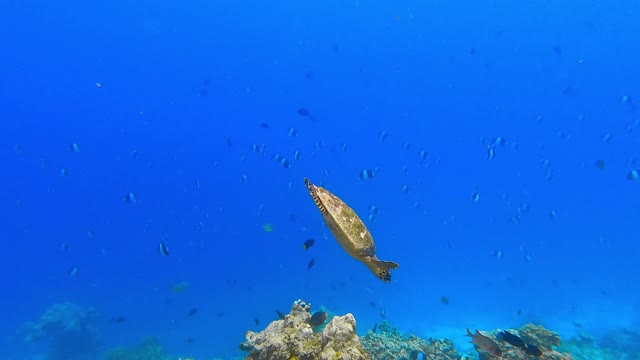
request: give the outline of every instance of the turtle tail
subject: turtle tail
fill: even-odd
[[[377,277],[385,282],[391,282],[391,270],[395,270],[399,267],[398,263],[390,261],[385,261],[374,258],[371,262],[370,269]]]

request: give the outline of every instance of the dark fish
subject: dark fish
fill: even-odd
[[[193,308],[186,314],[189,316],[194,316],[198,311],[198,309],[197,308]]]
[[[495,152],[495,148],[493,146],[489,146],[487,152],[487,159],[490,160],[494,158],[495,158],[496,153]]]
[[[309,271],[314,265],[315,263],[315,258],[312,258],[308,264],[308,267],[307,267]]]
[[[284,157],[280,155],[276,154],[275,156],[274,154],[274,160],[279,163],[282,167],[287,168],[291,167],[290,166],[290,162]]]
[[[313,239],[309,239],[305,241],[303,245],[303,249],[306,250],[313,246],[315,242],[315,240]]]
[[[440,302],[443,304],[448,305],[449,303],[449,299],[445,296],[441,296],[440,298]]]
[[[169,251],[167,245],[162,242],[160,242],[158,246],[158,250],[159,254],[163,256],[167,256],[169,255]]]
[[[255,319],[254,317],[254,321],[256,325],[259,325],[260,323],[259,319],[256,317]]]
[[[128,203],[135,203],[137,200],[136,194],[132,192],[130,192],[123,196],[123,202]]]
[[[471,343],[472,343],[487,352],[493,356],[498,357],[502,356],[502,352],[497,343],[487,337],[483,335],[476,329],[474,336],[467,328],[467,336],[472,337]]]
[[[186,341],[187,343],[192,344],[194,341],[194,339],[192,338],[187,338]]]
[[[372,301],[368,304],[372,307],[375,308],[376,306],[376,304]]]
[[[310,79],[314,78],[314,72],[312,71],[306,71],[304,74],[304,78],[306,79]]]
[[[322,311],[318,311],[317,313],[316,311],[308,321],[309,325],[313,327],[319,326],[323,324],[327,319],[328,317],[328,313]]]
[[[526,345],[524,341],[520,337],[509,332],[505,330],[498,334],[498,338],[516,347],[523,348],[521,349],[526,349]]]
[[[576,322],[572,322],[572,325],[577,328],[582,328],[585,327],[581,324]]]
[[[594,162],[595,167],[601,170],[604,170],[606,166],[606,164],[605,160],[599,159]]]
[[[315,118],[310,112],[307,108],[300,108],[297,110],[297,114],[302,117],[306,117],[313,121],[317,120]]]
[[[522,315],[522,310],[520,309],[518,309],[517,314],[518,316]]]
[[[228,147],[232,147],[233,145],[232,139],[231,138],[227,138],[226,141]]]
[[[285,314],[280,311],[277,309],[274,311],[277,313],[278,317],[280,320],[284,320],[285,318]]]
[[[423,360],[425,359],[425,355],[423,352],[415,351],[416,350],[412,351],[409,357],[409,360]]]
[[[122,316],[117,316],[112,318],[111,318],[110,322],[116,324],[121,324],[125,322],[126,320],[126,318]]]
[[[368,170],[368,169],[366,170],[362,170],[358,176],[360,180],[370,179],[374,177],[374,173],[372,170]]]
[[[269,124],[267,123],[262,123],[258,126],[260,126],[260,128],[267,129],[269,128]]]
[[[374,325],[372,329],[372,332],[375,334],[377,330],[377,327],[378,323],[376,323],[378,322],[374,323]]]
[[[526,354],[536,356],[540,356],[544,353],[540,350],[540,348],[534,345],[529,344],[527,345],[526,346]]]

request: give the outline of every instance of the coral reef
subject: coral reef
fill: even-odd
[[[362,345],[366,352],[370,354],[373,360],[386,360],[409,359],[412,352],[419,352],[423,353],[425,359],[452,360],[458,359],[459,355],[456,351],[451,341],[447,339],[441,340],[433,339],[425,340],[413,335],[405,335],[399,332],[397,328],[390,325],[385,321],[377,325],[378,332],[369,331],[362,339]]]
[[[119,347],[108,351],[105,355],[103,360],[169,360],[174,358],[165,354],[163,348],[155,338],[147,338],[140,343],[136,348],[131,348]]]
[[[622,328],[612,330],[606,333],[597,341],[596,339],[584,334],[580,334],[576,337],[562,343],[560,349],[571,353],[575,360],[584,360],[599,359],[606,360],[610,359],[621,360],[625,360],[640,359],[640,332],[635,331]]]
[[[52,305],[37,321],[22,324],[21,333],[25,341],[49,340],[50,346],[47,356],[47,360],[74,360],[95,359],[99,349],[98,333],[96,326],[97,314],[92,308],[85,308],[69,302]]]
[[[523,348],[514,346],[496,336],[504,329],[499,329],[488,332],[483,332],[482,334],[496,342],[502,351],[501,359],[506,360],[527,360],[533,358],[543,360],[574,360],[570,354],[557,352],[554,348],[560,346],[560,338],[558,334],[542,327],[531,324],[527,324],[517,329],[505,329],[511,333],[522,338],[526,344],[536,346],[542,353],[537,356],[527,354]],[[482,348],[475,346],[478,352],[480,360],[489,360],[494,358]]]
[[[321,332],[315,331],[308,322],[311,318],[310,305],[298,299],[293,305],[290,312],[281,320],[277,320],[269,324],[266,329],[258,333],[250,331],[245,334],[246,341],[240,345],[241,350],[249,351],[246,360],[332,360],[336,359],[351,360],[369,360],[370,358],[364,350],[356,333],[356,321],[352,314],[347,314],[343,316],[334,316]]]

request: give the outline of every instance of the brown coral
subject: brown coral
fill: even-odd
[[[250,360],[289,360],[293,359],[302,360],[333,360],[337,359],[352,360],[369,360],[370,358],[363,350],[356,332],[356,321],[352,314],[333,317],[321,333],[315,333],[308,322],[311,317],[310,306],[301,300],[297,300],[293,305],[290,313],[282,320],[277,320],[268,325],[266,329],[258,333],[250,331],[245,335],[246,341],[241,345],[241,349],[251,352],[245,359]]]

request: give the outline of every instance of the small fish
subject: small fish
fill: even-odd
[[[475,330],[475,335],[473,334],[467,328],[467,336],[472,338],[471,342],[475,345],[484,350],[493,356],[498,357],[502,356],[502,351],[499,347],[498,344],[489,338],[483,335],[477,330]]]
[[[277,154],[275,155],[274,156],[274,160],[279,163],[282,167],[287,168],[291,167],[290,166],[290,162],[284,157],[278,154]]]
[[[521,349],[526,349],[526,345],[524,341],[520,337],[509,332],[505,330],[501,331],[503,332],[498,333],[498,334],[497,338],[506,342],[516,347],[523,348]]]
[[[371,179],[374,177],[374,171],[370,170],[366,169],[368,170],[362,170],[359,174],[358,176],[360,180]]]
[[[407,185],[402,185],[401,187],[401,191],[404,193],[408,193],[409,188],[408,187]]]
[[[378,322],[374,323],[374,325],[372,329],[372,332],[375,334],[377,330],[377,327],[378,323],[376,323]]]
[[[311,121],[315,122],[316,119],[315,118],[307,108],[300,108],[297,110],[297,114],[302,117],[306,117],[310,119]]]
[[[259,144],[261,145],[255,144],[253,144],[252,147],[252,151],[253,151],[263,156],[266,150],[266,145],[264,144]]]
[[[272,224],[268,223],[265,223],[263,226],[263,230],[266,232],[271,232],[273,231]]]
[[[522,310],[520,309],[518,309],[517,314],[519,316],[523,315],[522,314]]]
[[[426,161],[428,157],[428,153],[424,150],[421,150],[419,153],[420,159],[421,157],[421,162],[422,162]]]
[[[67,175],[68,177],[68,173],[67,169],[63,168],[60,171],[60,176],[66,177]]]
[[[160,242],[158,246],[158,253],[162,256],[168,256],[169,254],[169,250],[165,243],[161,242]]]
[[[605,160],[599,159],[594,162],[595,167],[601,170],[604,170],[606,166],[606,164]]]
[[[301,156],[301,155],[300,151],[295,151],[294,154],[294,159],[296,160],[300,160]]]
[[[288,135],[289,137],[293,137],[297,136],[298,132],[297,131],[295,128],[290,128],[288,131]]]
[[[309,239],[305,241],[303,245],[303,249],[306,250],[313,246],[315,242],[315,240],[313,239]]]
[[[187,343],[192,344],[194,341],[194,339],[192,338],[187,338],[186,341]]]
[[[137,197],[135,193],[132,192],[126,193],[123,198],[123,202],[128,203],[136,203],[137,201]]]
[[[275,311],[278,316],[278,317],[280,320],[284,320],[286,316],[285,314],[280,311],[281,310],[276,309]]]
[[[309,271],[314,265],[315,263],[315,258],[312,258],[308,264],[307,268],[308,268]]]
[[[262,123],[258,126],[261,128],[265,129],[269,129],[269,127],[270,127],[268,123]]]
[[[126,320],[126,318],[122,316],[117,316],[110,319],[110,322],[116,324],[121,324],[125,322]]]
[[[493,146],[489,146],[487,152],[487,160],[491,160],[491,159],[495,158],[496,153],[495,151],[495,147]]]
[[[369,214],[368,216],[368,220],[371,222],[375,222],[376,218],[376,215],[374,214]]]
[[[386,320],[386,312],[384,308],[382,307],[381,306],[380,315],[383,320]]]
[[[198,311],[198,309],[197,308],[193,308],[188,311],[187,316],[191,316],[190,317],[195,315]]]
[[[526,346],[526,354],[535,356],[537,357],[542,355],[543,353],[540,349],[540,348],[534,345],[529,344],[527,345]]]
[[[59,247],[60,249],[61,250],[66,252],[67,250],[68,252],[69,247],[68,243],[64,242],[62,243],[61,243]]]
[[[68,275],[72,277],[78,276],[77,275],[79,271],[80,270],[76,267],[73,267],[68,270]]]
[[[102,88],[103,85],[99,82],[97,82],[95,83],[96,87],[101,88]]]
[[[479,194],[478,192],[474,192],[472,195],[472,200],[477,203],[479,200]]]
[[[371,205],[370,204],[369,209],[370,214],[374,214],[375,215],[379,214],[379,207],[378,209],[375,205]]]
[[[255,318],[254,319],[254,323],[257,325],[261,324],[260,323],[259,319],[257,317]]]
[[[425,355],[423,352],[415,351],[416,350],[412,351],[409,357],[409,360],[423,360],[425,359]]]
[[[71,152],[77,153],[80,152],[80,148],[78,144],[76,143],[72,143],[74,144],[69,145],[68,150]]]
[[[314,327],[322,325],[327,319],[328,317],[328,313],[323,311],[319,311],[314,313],[310,319],[308,320],[308,324]]]
[[[379,141],[382,143],[386,141],[388,139],[389,135],[386,131],[382,130],[379,134]]]
[[[628,173],[627,178],[628,180],[635,181],[639,179],[640,177],[640,175],[637,170],[633,170]]]
[[[449,303],[449,299],[445,296],[441,296],[440,298],[440,302],[443,304],[448,305]]]
[[[175,293],[180,293],[187,289],[189,287],[189,283],[185,281],[171,286],[171,291]]]

